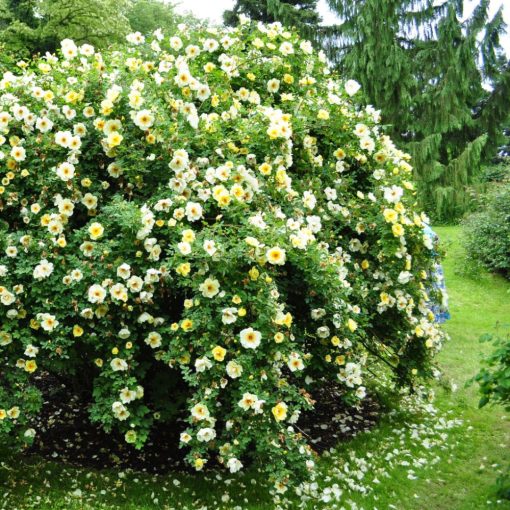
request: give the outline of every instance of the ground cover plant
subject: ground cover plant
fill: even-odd
[[[344,404],[355,406],[368,393],[390,385],[415,388],[436,373],[432,360],[445,340],[430,311],[430,277],[435,265],[433,245],[422,229],[427,218],[417,210],[410,158],[395,147],[379,125],[379,111],[356,106],[357,82],[340,80],[329,70],[325,56],[279,24],[252,24],[245,20],[238,29],[180,29],[179,36],[130,34],[127,47],[101,55],[90,46],[63,41],[59,56],[48,55],[4,74],[0,82],[0,148],[2,176],[0,191],[0,436],[26,445],[37,432],[32,424],[43,403],[33,375],[48,373],[66,380],[91,398],[90,419],[108,430],[120,431],[127,443],[142,449],[156,422],[180,427],[180,444],[191,467],[200,471],[217,462],[234,474],[255,459],[264,466],[277,493],[314,472],[317,454],[296,425],[301,413],[314,407],[311,391],[326,381],[336,381]]]

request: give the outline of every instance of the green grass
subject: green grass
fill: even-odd
[[[385,420],[373,431],[340,446],[334,454],[319,460],[320,486],[332,486],[344,468],[344,460],[352,454],[361,459],[378,458],[365,476],[367,481],[376,476],[380,482],[367,497],[351,491],[347,497],[366,510],[394,508],[401,510],[477,510],[485,508],[510,508],[510,502],[496,500],[495,478],[502,465],[509,462],[510,420],[500,408],[477,409],[478,396],[476,387],[465,387],[465,382],[477,372],[481,356],[490,346],[478,342],[480,335],[510,322],[510,284],[502,279],[485,273],[472,275],[465,271],[466,261],[459,240],[459,227],[443,227],[436,229],[447,251],[444,267],[450,298],[451,319],[445,326],[451,337],[440,356],[440,364],[444,374],[436,389],[437,398],[436,405],[448,419],[460,418],[463,424],[443,433],[448,434],[447,440],[427,450],[411,437],[413,422],[421,424],[421,434],[426,434],[429,426],[431,437],[437,438],[440,432],[432,430],[436,421],[426,416],[411,417],[405,414]],[[212,473],[200,476],[177,475],[151,476],[141,474],[83,470],[34,458],[18,459],[0,469],[0,509],[84,510],[116,507],[128,510],[204,508],[215,509],[223,507],[253,510],[270,509],[276,507],[263,488],[265,482],[257,472],[249,472],[230,483],[231,477],[224,473]],[[314,502],[309,502],[308,509],[335,508],[331,503]],[[415,468],[405,464],[415,458],[423,458],[423,468]],[[389,461],[386,454],[396,449],[399,453]],[[222,496],[228,493],[230,500],[222,503]],[[409,479],[409,469],[414,471],[415,479]],[[296,499],[289,507],[298,508]]]
[[[451,320],[444,325],[451,338],[440,355],[440,363],[446,384],[458,385],[454,393],[439,388],[437,404],[439,408],[463,419],[465,423],[455,434],[455,440],[459,442],[450,456],[438,465],[432,476],[413,485],[403,483],[398,489],[399,499],[396,505],[399,509],[409,508],[443,510],[476,510],[494,506],[495,498],[494,478],[501,466],[510,463],[510,418],[498,407],[477,408],[478,398],[476,386],[465,388],[465,382],[479,370],[481,356],[488,352],[490,345],[478,342],[482,334],[510,327],[510,284],[502,278],[479,271],[475,275],[466,270],[469,265],[461,245],[459,227],[442,227],[436,229],[447,252],[444,262],[445,277],[450,299]],[[510,508],[510,502],[501,502],[497,508]],[[410,503],[413,494],[418,496],[413,507]]]
[[[487,500],[494,499],[494,483],[495,473],[502,464],[510,462],[510,416],[506,416],[502,409],[497,407],[487,407],[481,410],[477,409],[478,397],[476,386],[465,388],[465,382],[478,371],[481,357],[488,352],[489,344],[479,342],[479,337],[485,333],[510,328],[510,285],[502,278],[480,271],[470,274],[468,262],[460,242],[460,229],[456,227],[442,227],[436,229],[447,252],[444,264],[445,275],[450,299],[451,320],[444,326],[451,337],[440,356],[440,362],[446,379],[459,387],[452,395],[443,391],[439,396],[438,406],[444,410],[450,409],[467,423],[461,432],[466,436],[459,438],[459,444],[449,462],[440,465],[437,478],[443,480],[418,487],[414,490],[435,504],[428,508],[474,510],[487,507]],[[502,503],[500,507],[510,508],[510,504]]]

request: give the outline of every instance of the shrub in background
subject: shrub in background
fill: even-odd
[[[464,240],[468,256],[481,264],[491,271],[500,273],[510,278],[510,183],[505,183],[493,188],[485,197],[481,210],[467,217],[463,223]]]
[[[171,37],[158,31],[148,41],[139,33],[129,35],[127,47],[104,55],[65,39],[60,57],[49,56],[33,62],[22,74],[5,73],[0,83],[0,147],[2,180],[0,190],[0,436],[27,440],[34,434],[29,419],[42,405],[32,375],[44,370],[72,380],[92,396],[91,419],[124,434],[126,441],[141,449],[156,420],[176,427],[176,410],[184,406],[188,422],[180,437],[189,462],[199,471],[212,455],[232,472],[240,470],[247,454],[262,461],[279,491],[314,467],[314,452],[295,424],[303,410],[314,408],[309,391],[326,380],[338,381],[346,405],[356,405],[365,395],[367,385],[381,385],[389,371],[402,386],[433,374],[432,359],[443,343],[443,335],[434,325],[428,302],[433,248],[423,230],[425,216],[416,211],[412,167],[379,126],[379,113],[373,108],[358,109],[352,99],[360,86],[331,74],[324,57],[279,24],[253,25],[244,21],[237,29],[186,29]]]
[[[495,349],[482,361],[483,367],[472,380],[478,382],[481,396],[479,403],[480,408],[490,404],[498,404],[503,406],[506,411],[510,411],[510,334],[495,335],[487,334],[481,337],[481,342],[491,342]],[[510,500],[510,465],[503,474],[498,478],[499,492],[500,496]]]
[[[510,180],[510,158],[505,157],[497,163],[490,165],[484,166],[479,180],[483,183],[502,183]]]

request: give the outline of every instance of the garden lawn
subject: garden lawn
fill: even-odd
[[[481,357],[491,349],[490,344],[478,342],[482,334],[495,331],[510,332],[510,284],[506,280],[483,271],[473,271],[471,262],[467,260],[461,242],[461,229],[457,227],[437,227],[436,231],[446,251],[446,256],[443,264],[450,301],[451,320],[444,326],[452,338],[440,354],[440,365],[444,375],[438,388],[436,405],[442,410],[462,419],[465,423],[451,435],[456,443],[455,449],[430,471],[417,472],[419,480],[411,481],[398,474],[376,491],[384,502],[379,508],[387,508],[387,504],[393,504],[400,510],[476,510],[484,508],[510,508],[510,502],[496,500],[494,481],[501,466],[510,464],[510,415],[504,413],[502,408],[489,406],[480,410],[477,406],[479,399],[476,386],[465,387],[465,382],[478,371]]]
[[[331,487],[336,481],[341,489],[345,484],[337,476],[344,467],[343,459],[350,457],[370,461],[370,471],[360,485],[374,488],[367,496],[355,490],[344,491],[342,504],[350,499],[366,510],[384,509],[413,510],[476,510],[487,508],[510,508],[510,502],[497,501],[494,482],[502,465],[509,463],[510,419],[500,408],[477,409],[477,387],[465,387],[465,382],[477,372],[481,355],[491,347],[487,344],[479,344],[478,337],[510,323],[510,284],[501,278],[484,273],[472,275],[465,271],[466,261],[460,242],[460,229],[456,227],[442,227],[436,229],[447,251],[444,267],[450,298],[451,319],[445,327],[452,338],[439,357],[444,376],[435,389],[437,396],[436,406],[448,420],[459,419],[463,422],[448,430],[433,433],[434,437],[446,434],[444,443],[428,449],[413,438],[413,431],[433,429],[435,421],[429,418],[413,418],[403,413],[386,419],[374,430],[340,446],[336,452],[319,460],[320,486]],[[18,458],[4,463],[0,468],[0,507],[9,510],[36,508],[47,510],[102,509],[117,507],[127,510],[171,509],[234,508],[257,510],[274,508],[274,504],[261,486],[265,483],[256,471],[245,473],[239,482],[224,472],[196,476],[178,475],[152,476],[114,471],[95,471],[78,469],[34,458]],[[309,509],[334,508],[333,502],[310,502]],[[380,483],[366,483],[375,476]],[[413,459],[423,465],[418,468],[413,464]]]

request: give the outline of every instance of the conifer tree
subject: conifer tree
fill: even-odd
[[[238,16],[242,14],[247,16],[254,20],[261,21],[267,23],[278,21],[290,27],[295,26],[301,35],[310,39],[315,39],[318,33],[317,28],[321,21],[321,19],[317,11],[317,0],[237,0],[232,10],[225,11],[223,15],[224,21],[226,25],[235,26],[238,22]]]
[[[384,122],[389,125],[392,137],[412,153],[422,204],[436,220],[449,220],[463,213],[469,205],[469,188],[476,180],[482,160],[493,155],[510,108],[510,68],[506,65],[498,38],[505,28],[501,8],[492,19],[488,20],[489,0],[480,0],[470,17],[463,21],[463,0],[447,0],[440,3],[433,0],[328,0],[329,7],[343,20],[340,26],[323,29],[324,45],[330,57],[346,75],[358,80],[362,84],[368,102],[382,107]],[[484,85],[494,87],[491,93],[484,91]]]

